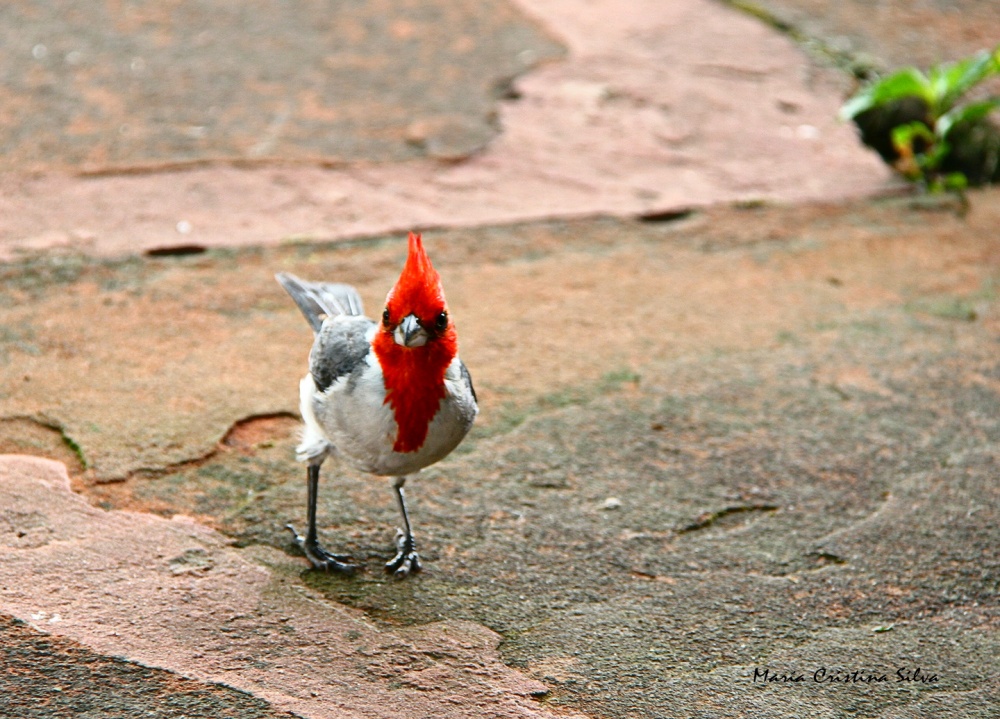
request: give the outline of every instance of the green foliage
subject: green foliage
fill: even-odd
[[[903,122],[890,128],[894,167],[905,177],[933,192],[948,190],[962,192],[969,182],[964,173],[946,170],[947,160],[952,153],[955,128],[985,121],[986,117],[1000,105],[1000,95],[962,104],[962,98],[977,85],[993,75],[1000,74],[1000,45],[992,51],[984,51],[954,63],[944,63],[933,67],[926,73],[911,67],[902,69],[863,88],[846,102],[840,110],[841,120],[856,120],[865,113],[899,107],[901,103],[916,100],[925,108],[922,118]]]

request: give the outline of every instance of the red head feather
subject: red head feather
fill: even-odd
[[[431,264],[422,243],[421,235],[410,232],[408,238],[409,249],[407,259],[397,283],[387,296],[386,305],[390,312],[393,325],[397,324],[406,314],[413,313],[422,321],[428,322],[428,326],[432,326],[436,316],[447,308],[439,275]]]
[[[449,317],[445,330],[434,330],[439,315],[448,311],[439,276],[431,264],[423,247],[421,235],[410,232],[409,237],[409,250],[407,259],[398,281],[386,298],[387,322],[383,321],[373,341],[373,348],[382,368],[386,392],[386,402],[392,406],[398,429],[393,451],[412,452],[419,450],[426,439],[429,426],[445,395],[444,378],[445,372],[457,353],[457,334]],[[431,336],[425,345],[417,347],[404,347],[396,343],[392,331],[409,314],[415,315]]]

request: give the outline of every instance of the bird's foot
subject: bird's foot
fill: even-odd
[[[316,541],[309,541],[298,533],[290,523],[285,526],[292,533],[294,542],[305,554],[313,569],[331,573],[354,574],[359,567],[349,562],[350,556],[334,554],[327,551]]]
[[[409,574],[419,572],[422,568],[418,554],[415,550],[415,541],[413,536],[397,529],[396,541],[397,555],[385,565],[385,572],[393,574],[396,579],[406,578]]]

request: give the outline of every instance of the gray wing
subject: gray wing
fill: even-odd
[[[367,337],[369,330],[375,323],[366,317],[348,316],[323,323],[315,339],[310,355],[310,372],[319,391],[324,391],[340,377],[350,374],[357,366],[363,362],[370,350],[370,344]]]
[[[325,319],[340,315],[363,316],[363,309],[361,298],[353,287],[347,284],[314,282],[303,280],[289,273],[276,273],[276,279],[295,301],[315,333],[319,333]]]

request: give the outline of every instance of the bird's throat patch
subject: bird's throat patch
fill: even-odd
[[[445,372],[452,359],[447,352],[441,352],[429,347],[410,349],[400,347],[394,343],[376,343],[376,352],[381,363],[386,393],[386,402],[392,407],[398,430],[393,448],[395,452],[406,453],[418,451],[425,443],[431,423],[438,411],[446,393],[444,381]]]

